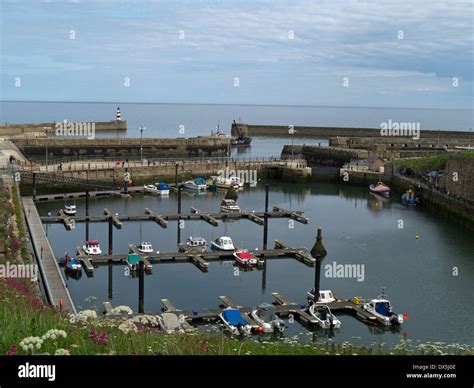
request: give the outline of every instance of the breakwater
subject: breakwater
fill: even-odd
[[[142,153],[144,157],[173,157],[196,156],[220,156],[225,155],[228,146],[227,140],[214,137],[197,137],[193,138],[180,138],[174,139],[158,138],[134,139],[130,138],[122,139],[99,138],[93,140],[72,138],[64,139],[15,139],[13,143],[25,154],[34,157],[44,157],[46,152],[50,158],[57,157],[94,156],[115,157],[119,158],[136,157]]]
[[[357,137],[380,138],[386,138],[380,135],[381,128],[363,128],[341,127],[313,126],[298,126],[293,126],[295,136],[300,137],[326,138],[335,137]],[[233,123],[231,129],[232,136],[237,136],[239,131],[244,134],[250,136],[283,136],[287,137],[292,135],[290,125],[260,125],[237,123]],[[420,134],[420,138],[447,139],[474,139],[474,133],[463,131],[421,130]]]

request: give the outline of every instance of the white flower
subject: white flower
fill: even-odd
[[[50,329],[52,330],[48,330],[42,337],[42,340],[49,340],[47,339],[55,340],[60,337],[66,338],[67,336],[66,332],[62,330],[54,329]]]
[[[132,331],[135,332],[139,331],[138,330],[134,323],[130,320],[127,320],[119,325],[118,328],[120,330],[124,333],[126,334]]]
[[[30,336],[32,337],[27,337],[20,341],[19,346],[25,351],[33,351],[36,347],[36,349],[40,349],[43,343],[43,341],[40,337],[36,337]]]
[[[71,323],[78,322],[82,323],[86,323],[89,320],[95,319],[97,318],[97,314],[95,310],[83,310],[78,313],[78,314],[74,316],[70,319]],[[71,321],[74,320],[74,322]]]
[[[57,348],[54,354],[55,355],[61,356],[70,355],[70,353],[68,349],[59,348],[58,350]]]
[[[155,327],[159,325],[157,317],[152,315],[144,314],[142,315],[138,315],[132,318],[132,322],[144,324],[142,325],[148,325],[155,326]]]
[[[132,309],[131,308],[127,306],[122,305],[120,306],[119,306],[112,308],[111,313],[113,315],[121,315],[124,313],[128,315],[132,315],[133,313]]]

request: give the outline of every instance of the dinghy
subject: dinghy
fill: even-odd
[[[245,266],[249,267],[257,265],[258,261],[256,257],[250,252],[247,250],[239,250],[233,254],[236,259],[237,263],[243,266]]]
[[[372,193],[388,196],[390,193],[390,188],[382,182],[379,182],[375,185],[371,184],[369,187],[369,188]]]
[[[285,328],[284,322],[276,314],[276,307],[271,304],[265,303],[260,305],[257,309],[253,309],[250,315],[253,320],[259,325],[259,332],[268,333],[282,333]]]
[[[308,311],[311,316],[316,319],[319,326],[324,329],[338,329],[341,325],[341,321],[332,313],[330,309],[326,304],[317,303],[313,303],[309,306]]]
[[[100,244],[98,240],[94,240],[90,241],[87,241],[83,246],[83,248],[86,254],[89,255],[98,255],[102,254],[101,247],[100,249]]]
[[[222,321],[227,329],[234,335],[249,335],[251,332],[251,326],[242,316],[238,309],[230,308],[225,308],[219,316]]]
[[[402,195],[402,203],[406,205],[410,205],[415,206],[421,203],[419,197],[415,196],[415,193],[410,189]]]

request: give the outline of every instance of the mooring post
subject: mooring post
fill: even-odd
[[[316,259],[315,268],[314,289],[313,298],[314,302],[317,302],[319,298],[320,284],[320,276],[321,266],[322,256],[318,253],[315,258]]]
[[[178,186],[178,214],[181,214],[181,200],[182,190],[182,186]],[[181,219],[178,219],[178,224],[180,220]]]
[[[113,263],[109,262],[108,267],[108,299],[111,300],[112,300],[113,296],[113,269],[112,264]]]
[[[142,259],[140,259],[139,264],[139,307],[138,312],[140,313],[144,313],[144,263]]]
[[[263,245],[263,249],[267,249],[268,235],[268,212],[269,192],[269,184],[266,184],[265,189],[265,204],[264,223],[264,228]]]
[[[111,255],[112,255],[113,247],[113,219],[111,215],[108,219],[108,254]]]
[[[33,173],[32,175],[33,191],[33,202],[37,201],[36,200],[36,173]]]
[[[178,186],[178,172],[179,164],[180,163],[176,162],[175,167],[175,184],[177,188]]]
[[[86,218],[86,229],[85,227],[86,235],[86,241],[89,241],[89,221],[87,217],[89,216],[89,190],[87,187],[85,192],[86,194],[85,210]]]

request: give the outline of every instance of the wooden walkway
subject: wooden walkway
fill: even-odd
[[[232,251],[217,251],[193,252],[186,249],[185,244],[179,244],[181,252],[164,252],[148,254],[140,253],[135,246],[129,245],[130,250],[141,255],[144,260],[146,268],[150,270],[153,264],[194,263],[198,269],[204,272],[208,271],[209,262],[226,260],[235,261]],[[314,266],[315,260],[306,252],[304,248],[292,248],[280,242],[275,242],[275,245],[284,246],[281,248],[251,251],[259,260],[257,267],[261,268],[266,259],[274,259],[292,257],[310,267]],[[125,264],[128,254],[96,255],[87,255],[81,247],[77,247],[77,254],[76,258],[82,261],[86,273],[92,273],[94,268],[103,265],[114,264],[112,263]]]
[[[35,205],[31,197],[26,198],[22,198],[24,213],[26,217],[26,222],[30,233],[32,245],[36,255],[39,268],[43,276],[43,281],[50,303],[56,307],[72,313],[76,313],[75,307],[59,268],[57,261],[44,230],[43,226]]]
[[[255,307],[245,307],[239,306],[231,301],[225,296],[219,296],[221,303],[221,308],[197,310],[178,310],[169,299],[162,299],[163,311],[177,312],[190,322],[207,321],[213,321],[218,320],[223,308],[229,307],[239,309],[244,317],[252,326],[255,322],[248,316]],[[275,310],[276,314],[283,317],[287,317],[291,315],[295,317],[301,322],[306,325],[317,325],[317,320],[310,315],[306,309],[306,303],[300,304],[288,301],[282,294],[275,292],[271,294],[275,298],[274,304],[276,308]],[[363,309],[360,305],[355,304],[349,300],[338,299],[334,302],[327,304],[333,312],[353,315],[357,319],[362,322],[369,325],[379,325],[376,317]]]
[[[165,229],[168,225],[168,221],[191,220],[200,221],[204,221],[213,226],[218,226],[219,221],[246,219],[261,226],[266,213],[262,211],[256,212],[249,212],[243,211],[239,213],[225,213],[221,212],[217,213],[202,212],[195,208],[191,208],[191,213],[160,214],[148,208],[144,208],[144,215],[115,215],[113,219],[117,222],[128,221],[152,221],[157,223]],[[43,223],[63,223],[68,231],[67,223],[73,220],[76,222],[108,222],[111,213],[117,214],[105,209],[104,215],[97,216],[84,216],[66,217],[62,214],[55,216],[44,216],[40,218]],[[296,221],[304,224],[308,224],[309,220],[305,217],[303,212],[282,209],[275,206],[273,207],[279,209],[267,213],[268,218],[290,218]]]

